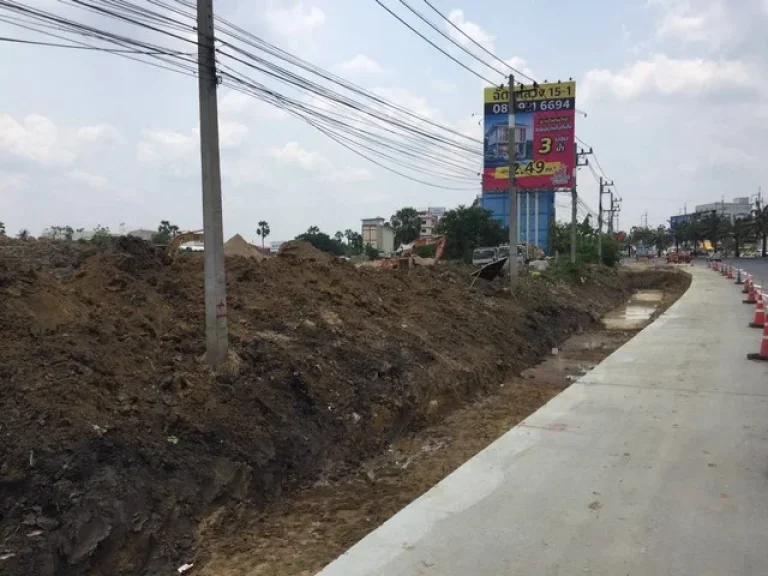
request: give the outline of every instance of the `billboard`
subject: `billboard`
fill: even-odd
[[[573,186],[576,157],[575,144],[575,82],[563,82],[522,86],[515,89],[516,98],[514,152],[516,184],[519,190],[539,190]],[[484,156],[483,191],[507,190],[509,179],[509,92],[507,88],[485,88],[484,95]]]

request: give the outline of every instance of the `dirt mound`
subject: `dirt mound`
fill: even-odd
[[[250,244],[240,235],[236,234],[224,244],[224,252],[226,256],[239,256],[261,260],[265,259],[265,257],[257,248]]]
[[[5,269],[24,270],[42,272],[49,274],[59,279],[70,279],[77,268],[90,256],[97,252],[98,248],[90,244],[46,239],[35,239],[21,240],[0,236],[0,263]]]
[[[273,260],[228,259],[230,344],[241,360],[239,374],[213,374],[198,361],[204,351],[203,269],[201,260],[180,258],[165,266],[160,253],[138,239],[127,239],[88,259],[66,283],[35,271],[7,269],[0,285],[0,411],[0,553],[3,574],[111,575],[166,574],[189,559],[199,540],[216,527],[232,521],[244,507],[259,508],[342,462],[355,462],[383,449],[393,438],[438,420],[455,407],[497,386],[503,378],[532,363],[571,332],[595,323],[600,313],[626,298],[628,286],[620,274],[590,273],[583,284],[568,284],[542,276],[525,280],[514,298],[502,290],[496,296],[469,292],[466,270],[446,266],[393,272],[359,269],[300,244]]]
[[[288,259],[310,260],[320,262],[328,262],[333,259],[333,256],[317,249],[311,244],[307,242],[294,240],[283,243],[279,249],[278,256]]]

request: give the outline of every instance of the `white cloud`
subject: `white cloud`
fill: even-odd
[[[489,51],[493,53],[495,37],[479,25],[466,19],[462,9],[454,9],[449,12],[448,17],[451,22],[463,32]],[[446,22],[446,28],[450,36],[456,41],[463,46],[473,45],[471,41],[454,27]]]
[[[325,24],[326,17],[324,13],[319,7],[306,5],[303,1],[281,0],[271,0],[264,13],[264,19],[274,34],[286,37],[293,37],[309,35]]]
[[[285,164],[289,165],[298,166],[304,170],[312,172],[325,171],[330,169],[331,163],[321,153],[314,151],[308,151],[304,149],[296,142],[290,142],[281,148],[277,147],[270,148],[268,151],[269,156]]]
[[[102,190],[108,187],[108,182],[106,178],[88,172],[80,169],[75,169],[68,172],[68,177],[77,184],[81,184],[96,190]]]
[[[722,0],[649,0],[649,6],[658,8],[660,13],[659,19],[656,27],[656,36],[661,39],[675,39],[684,42],[707,42],[717,46],[731,34],[731,28],[728,17],[728,12],[725,7]]]
[[[358,182],[369,181],[373,179],[372,175],[368,170],[361,168],[346,167],[338,170],[335,170],[328,175],[327,180],[335,182],[351,183]]]
[[[9,115],[3,113],[0,117],[0,154],[9,157],[33,161],[46,166],[71,164],[74,160],[75,156],[68,145],[60,138],[59,129],[53,121],[41,115],[27,115],[21,123]]]
[[[336,168],[333,163],[320,153],[316,151],[309,151],[303,148],[296,142],[290,142],[281,148],[275,147],[268,149],[267,155],[288,166],[294,166],[316,175],[317,179],[328,182],[347,183],[352,183],[372,180],[373,176],[367,169],[348,166],[341,168]]]
[[[432,89],[441,94],[454,94],[458,92],[458,87],[456,83],[450,81],[446,81],[435,78],[432,78],[430,82]]]
[[[198,138],[165,129],[144,129],[137,145],[137,159],[139,163],[162,168],[179,177],[190,176],[199,171],[199,142]]]
[[[429,105],[425,98],[414,94],[407,89],[396,87],[379,87],[372,90],[380,96],[404,107],[408,109],[412,112],[423,117],[431,119],[436,115],[437,110]]]
[[[723,91],[755,86],[755,77],[745,63],[738,61],[694,59],[675,59],[659,54],[648,60],[640,60],[621,70],[614,72],[604,69],[594,69],[587,72],[582,87],[582,99],[586,100],[594,96],[606,93],[620,99],[630,99],[653,93],[664,95],[672,95],[688,91],[698,94],[709,91],[719,90]]]
[[[352,74],[364,74],[375,75],[386,74],[392,71],[384,68],[376,61],[362,54],[358,54],[351,59],[340,63],[336,68],[343,73]]]
[[[250,133],[248,127],[243,124],[235,122],[219,122],[219,136],[221,148],[235,148],[241,146],[245,141]]]
[[[120,135],[118,130],[110,124],[100,124],[92,126],[86,126],[77,130],[76,137],[79,143],[96,146],[100,148],[113,148],[120,141]]]
[[[288,117],[287,112],[273,105],[269,104],[250,95],[237,91],[227,91],[221,99],[219,105],[219,110],[222,116],[231,115],[246,115],[261,120],[280,120]]]
[[[14,173],[0,172],[0,197],[3,197],[19,193],[27,189],[31,178],[28,175],[20,173]]]

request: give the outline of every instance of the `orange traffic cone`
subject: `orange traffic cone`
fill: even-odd
[[[727,279],[734,279],[732,266],[729,266],[728,269],[727,275]]]
[[[719,264],[716,260],[713,264],[712,269],[717,272],[719,267]]]
[[[743,300],[743,303],[748,304],[756,304],[757,302],[755,288],[754,281],[750,276],[749,290],[748,294],[747,299]]]
[[[763,299],[762,295],[761,290],[757,292],[757,304],[755,314],[753,321],[749,325],[750,327],[755,328],[763,328],[765,323],[765,315]]]
[[[749,293],[749,288],[751,280],[751,276],[748,274],[746,274],[744,285],[743,290],[742,288],[742,293],[746,294]]]
[[[740,285],[744,284],[744,282],[741,275],[742,271],[741,269],[737,269],[737,274],[735,283],[736,285]]]
[[[727,274],[728,267],[726,265],[722,265],[720,271],[721,276],[726,276]]]
[[[755,354],[747,354],[747,358],[751,360],[755,360],[768,361],[768,316],[766,316],[762,334],[761,341],[760,351]]]

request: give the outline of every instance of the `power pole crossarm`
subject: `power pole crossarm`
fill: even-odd
[[[204,275],[206,350],[206,358],[209,365],[215,369],[221,366],[228,356],[227,307],[222,214],[222,201],[217,100],[217,79],[214,42],[214,24],[212,0],[197,0],[199,99],[203,214],[204,234]]]

